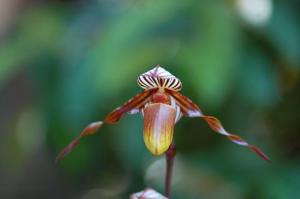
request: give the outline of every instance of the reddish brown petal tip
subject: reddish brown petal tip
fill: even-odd
[[[97,121],[99,122],[94,122],[88,125],[80,134],[77,138],[76,138],[68,145],[59,153],[55,160],[55,164],[56,163],[61,159],[63,158],[68,154],[79,144],[79,140],[83,137],[87,136],[92,135],[103,125],[103,122],[101,121]]]
[[[67,146],[58,154],[55,160],[55,164],[56,163],[61,159],[63,158],[73,150],[79,143],[79,141],[80,137],[79,137],[75,139]]]
[[[94,134],[103,124],[103,122],[101,121],[97,121],[99,122],[94,122],[87,126],[82,132],[80,136],[85,136]]]
[[[272,162],[270,158],[257,147],[252,145],[250,146],[249,146],[251,150],[261,157],[261,158],[270,163]]]

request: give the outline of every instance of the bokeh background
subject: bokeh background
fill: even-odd
[[[274,160],[269,165],[246,148],[233,144],[224,137],[215,133],[202,120],[184,118],[176,125],[175,132],[178,154],[176,161],[173,185],[173,199],[291,199],[300,198],[300,82],[299,78],[300,62],[300,0],[281,1],[277,0],[185,0],[36,0],[0,0],[0,198],[7,199],[23,198],[122,199],[149,186],[163,193],[164,157],[152,157],[144,145],[142,135],[143,121],[140,115],[127,115],[116,125],[103,127],[98,134],[84,139],[72,153],[55,166],[54,159],[58,152],[90,122],[103,119],[105,115],[141,90],[136,83],[137,76],[159,64],[183,81],[183,93],[199,104],[204,113],[217,116],[223,123],[226,129],[243,137],[248,141],[258,146]]]

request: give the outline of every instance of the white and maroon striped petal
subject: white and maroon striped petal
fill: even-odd
[[[170,73],[163,68],[158,65],[157,66],[150,70],[142,74],[143,75],[157,76],[158,77],[167,78],[176,77]]]
[[[172,90],[178,91],[181,90],[182,86],[182,84],[180,80],[170,73],[161,67],[160,66],[156,66],[156,67],[139,76],[137,81],[138,85],[142,87],[143,89],[162,88],[166,88]]]

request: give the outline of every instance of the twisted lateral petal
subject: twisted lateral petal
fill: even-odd
[[[71,141],[57,156],[55,162],[56,162],[64,157],[69,153],[78,145],[81,138],[86,136],[94,134],[103,124],[102,120],[97,122],[94,122],[90,124],[81,132],[79,136]]]
[[[199,117],[203,115],[202,112],[199,107],[188,98],[180,93],[169,89],[165,89],[167,93],[171,95],[176,101],[176,102],[180,107],[182,114],[187,117]]]
[[[145,103],[149,100],[150,96],[158,90],[156,89],[149,89],[151,90],[146,90],[138,94],[126,102],[126,103],[112,111],[111,113],[106,116],[105,121],[107,123],[113,124],[119,121],[123,114],[127,112],[131,114],[137,113],[141,107],[143,107]]]
[[[224,128],[221,123],[218,119],[212,116],[202,116],[203,118],[214,131],[220,134],[227,136],[228,139],[237,144],[240,145],[249,147],[252,151],[259,155],[260,157],[269,162],[271,162],[270,158],[266,155],[257,147],[248,143],[242,138],[236,135],[228,133]]]
[[[78,145],[81,138],[89,135],[93,135],[104,123],[113,124],[119,121],[120,119],[125,113],[130,112],[131,114],[136,113],[141,109],[148,100],[152,94],[152,93],[156,91],[158,89],[154,89],[150,90],[144,91],[138,94],[129,100],[121,106],[117,108],[106,116],[104,122],[100,121],[92,123],[89,125],[82,131],[78,137],[71,141],[71,143],[64,148],[58,155],[55,160],[56,162],[64,157],[69,153]]]
[[[175,121],[176,113],[175,109],[171,106],[166,104],[159,103],[155,103],[147,106],[144,110],[144,140],[145,144],[149,150],[153,155],[159,155],[163,153],[168,149],[172,142],[173,136],[173,132]]]
[[[171,94],[179,105],[184,116],[191,117],[199,117],[203,118],[214,131],[220,134],[227,136],[228,139],[237,144],[240,145],[248,147],[263,159],[269,162],[271,161],[269,157],[267,156],[257,147],[248,143],[242,138],[236,135],[228,133],[224,128],[221,123],[218,119],[212,116],[207,116],[202,113],[199,107],[188,98],[177,92],[171,90],[167,90],[168,93]]]

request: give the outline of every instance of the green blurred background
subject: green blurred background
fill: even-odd
[[[178,154],[175,167],[173,190],[173,199],[300,199],[300,82],[299,78],[300,64],[300,0],[283,1],[277,0],[185,0],[36,0],[1,0],[0,5],[0,193],[0,199],[30,198],[115,199],[128,198],[130,194],[150,186],[163,193],[164,157],[152,157],[144,145],[142,135],[143,121],[140,115],[127,115],[116,125],[103,127],[98,134],[84,139],[72,153],[55,166],[54,159],[58,152],[89,123],[104,118],[106,114],[142,90],[136,84],[137,76],[158,64],[181,79],[183,86],[182,93],[200,105],[204,113],[217,116],[223,123],[226,129],[243,137],[248,141],[258,146],[272,158],[273,164],[266,163],[246,148],[235,145],[222,136],[215,134],[202,120],[184,118],[176,125],[175,132]]]

